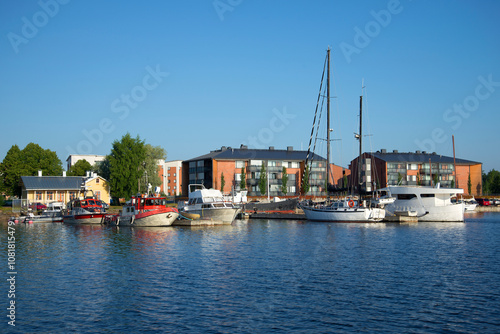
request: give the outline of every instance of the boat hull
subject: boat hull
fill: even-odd
[[[267,203],[255,202],[245,203],[243,207],[245,212],[293,212],[297,208],[298,202],[298,198],[293,198],[277,202],[271,202]]]
[[[385,210],[378,208],[323,208],[301,207],[307,219],[312,221],[333,222],[373,222],[380,221],[385,218]]]
[[[200,219],[204,219],[217,221],[221,221],[224,223],[229,224],[233,222],[240,209],[238,208],[208,208],[206,209],[191,209],[185,212],[192,214],[198,214],[200,217]]]
[[[101,224],[103,221],[103,217],[107,214],[103,213],[96,213],[94,214],[70,215],[67,215],[63,216],[63,222],[67,224]]]
[[[126,226],[149,227],[158,227],[171,226],[176,219],[177,219],[179,215],[177,211],[171,210],[163,212],[147,212],[139,213],[134,216],[121,216],[116,221],[115,225],[120,226]]]

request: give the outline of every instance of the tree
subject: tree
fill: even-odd
[[[281,189],[282,193],[286,196],[288,190],[287,186],[288,180],[288,176],[286,167],[283,167],[282,170],[282,182]]]
[[[309,179],[309,166],[306,166],[304,173],[303,180],[302,178],[301,191],[302,195],[306,195],[309,191],[310,190]]]
[[[267,176],[266,169],[263,161],[262,163],[260,173],[259,184],[259,188],[261,195],[265,195],[267,192]]]
[[[243,166],[241,169],[241,175],[240,186],[240,190],[246,190],[246,178],[245,169]]]
[[[468,180],[467,184],[469,196],[470,195],[472,194],[472,185],[471,181],[470,174],[468,176]]]
[[[68,169],[67,174],[69,176],[85,176],[87,171],[92,171],[92,166],[88,161],[84,159],[80,159],[73,165]]]
[[[110,167],[109,156],[105,156],[107,157],[102,161],[100,161],[96,162],[92,168],[92,170],[98,174],[100,176],[107,180],[110,180]]]
[[[37,175],[38,170],[42,170],[43,176],[58,176],[62,175],[63,168],[61,160],[57,156],[56,152],[41,148],[38,144],[30,143],[21,151],[21,159],[23,162],[23,176],[32,176]]]
[[[224,192],[225,180],[224,175],[225,174],[221,173],[221,192]]]
[[[20,179],[22,175],[22,170],[21,151],[17,145],[13,145],[7,153],[0,166],[0,174],[2,178],[2,187],[1,191],[3,191],[8,195],[13,195],[20,196],[21,194]]]
[[[147,189],[149,183],[153,188],[162,185],[162,179],[159,173],[159,169],[158,160],[166,160],[166,151],[160,146],[153,146],[149,144],[144,145],[146,155],[145,157],[144,164],[142,164],[142,177],[140,183],[141,187],[140,191],[146,193]],[[147,182],[145,177],[147,174]]]
[[[2,162],[0,169],[0,174],[2,178],[2,188],[8,195],[12,195],[20,197],[22,192],[21,181],[21,176],[35,176],[40,169],[44,176],[49,176],[62,175],[62,163],[55,152],[41,148],[38,144],[30,143],[21,151],[17,145],[13,145]]]
[[[108,157],[109,162],[110,178],[109,180],[113,198],[114,197],[130,199],[131,195],[138,191],[138,183],[143,174],[144,168],[143,164],[146,157],[146,150],[144,146],[144,141],[140,140],[139,135],[134,139],[128,133],[122,137],[121,141],[115,140],[112,145],[112,149],[110,154]]]

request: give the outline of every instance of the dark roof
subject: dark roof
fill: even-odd
[[[430,158],[432,163],[445,163],[454,164],[454,158],[433,153],[421,152],[420,151],[414,152],[406,152],[401,153],[397,152],[383,152],[378,151],[370,154],[384,161],[389,162],[401,162],[428,163]],[[481,164],[478,162],[456,158],[455,160],[456,164],[465,165],[470,165]]]
[[[209,153],[186,161],[193,161],[209,159],[222,160],[247,160],[251,159],[258,160],[273,160],[296,161],[304,161],[307,155],[307,151],[288,150],[262,149],[255,149],[241,148],[237,149],[224,147],[219,150],[216,150]],[[327,160],[324,158],[311,152],[309,156],[310,161],[314,156],[314,160]]]
[[[59,176],[22,176],[22,181],[26,190],[34,190],[38,189],[43,190],[78,190],[82,189],[82,184],[84,183],[85,177],[79,176],[65,176],[67,177]]]

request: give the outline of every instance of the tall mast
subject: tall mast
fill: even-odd
[[[326,171],[327,175],[326,180],[326,188],[327,198],[329,201],[328,185],[330,182],[330,175],[329,171],[330,167],[330,49],[328,46],[327,55],[327,162]]]
[[[361,177],[362,155],[362,105],[362,96],[360,96],[360,115],[359,134],[359,148],[358,167],[358,193],[361,197],[361,186],[362,182]]]
[[[453,152],[454,166],[454,170],[455,186],[453,187],[457,188],[459,187],[458,183],[456,167],[455,152],[454,135],[452,135]]]

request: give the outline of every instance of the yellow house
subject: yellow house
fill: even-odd
[[[65,172],[62,176],[42,176],[39,171],[39,176],[21,176],[23,190],[22,191],[22,199],[27,201],[29,204],[37,202],[45,204],[52,202],[61,202],[65,204],[73,199],[81,197],[88,196],[93,194],[96,198],[100,199],[109,204],[110,202],[110,189],[108,181],[94,173],[88,173],[86,177],[78,176],[65,176]]]

